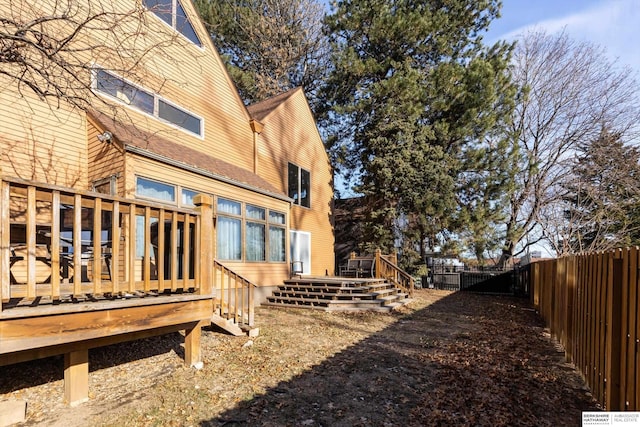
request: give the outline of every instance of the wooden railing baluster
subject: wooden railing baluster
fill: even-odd
[[[3,310],[1,302],[9,299],[11,295],[10,288],[11,279],[10,266],[11,249],[10,244],[10,188],[9,183],[0,179],[0,313]]]

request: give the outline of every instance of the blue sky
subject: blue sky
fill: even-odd
[[[620,65],[629,65],[640,75],[640,45],[638,34],[640,30],[640,0],[503,0],[501,18],[492,22],[489,33],[485,37],[486,43],[492,43],[499,39],[512,40],[519,34],[530,28],[540,28],[552,33],[563,30],[573,39],[587,41],[604,48],[611,59],[617,59]]]

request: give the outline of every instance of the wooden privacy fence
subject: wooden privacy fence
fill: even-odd
[[[640,354],[637,349],[640,342],[640,294],[638,290],[640,259],[640,250],[636,247],[536,262],[530,266],[530,297],[549,327],[551,334],[564,347],[567,360],[575,364],[584,377],[594,396],[607,410],[615,411],[619,410],[640,411]]]

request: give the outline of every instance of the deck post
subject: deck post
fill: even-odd
[[[377,278],[378,279],[382,277],[381,266],[381,250],[382,249],[378,248],[375,251],[375,263],[374,261],[375,278]]]
[[[200,257],[200,276],[199,293],[205,295],[211,295],[213,290],[213,236],[214,232],[213,219],[213,198],[209,195],[203,194],[199,194],[194,197],[194,202],[200,214],[200,235],[195,237],[200,240],[200,253],[194,255]]]
[[[64,392],[65,402],[71,406],[75,406],[88,400],[88,349],[76,351],[64,354]]]
[[[185,339],[184,343],[185,351],[185,364],[190,367],[199,367],[201,364],[201,328],[204,322],[197,322],[192,328],[185,329]]]

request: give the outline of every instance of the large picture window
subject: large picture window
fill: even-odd
[[[224,260],[255,262],[286,262],[285,246],[286,218],[284,213],[268,210],[264,208],[219,197],[216,204],[217,212],[216,228],[217,232],[216,244],[217,248],[217,258]]]
[[[180,33],[197,46],[203,46],[186,14],[181,4],[180,0],[144,0],[144,5],[163,21]]]
[[[288,196],[293,199],[295,204],[309,208],[310,206],[310,187],[311,185],[310,172],[297,166],[297,165],[290,163],[288,165]]]
[[[203,136],[202,123],[202,119],[191,113],[171,103],[148,90],[139,87],[126,81],[110,72],[103,70],[97,70],[95,74],[95,81],[94,86],[97,91],[110,96],[125,104],[135,108],[153,116],[158,119],[166,122],[199,136]]]

